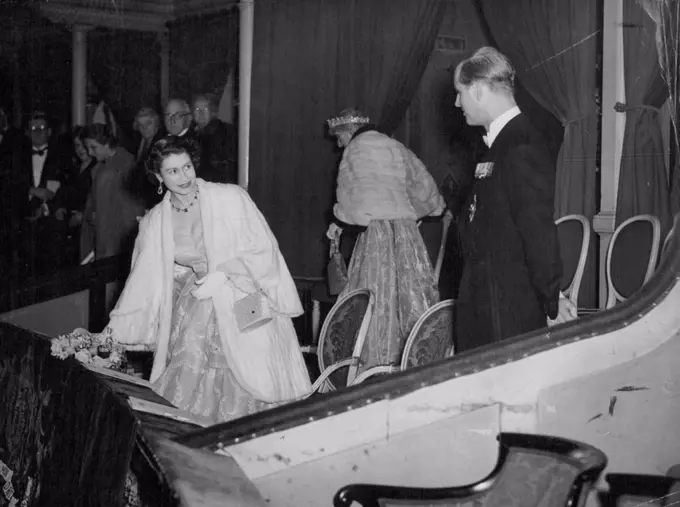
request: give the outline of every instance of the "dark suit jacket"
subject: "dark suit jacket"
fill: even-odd
[[[488,177],[475,180],[458,222],[464,259],[464,266],[459,293],[457,323],[457,351],[466,350],[508,338],[546,326],[546,316],[553,318],[557,316],[561,268],[557,231],[553,218],[554,208],[555,166],[546,144],[525,115],[521,114],[509,122],[500,132],[489,150],[480,162],[493,162],[493,171]]]
[[[200,166],[196,174],[207,181],[236,184],[238,179],[237,168],[237,138],[234,126],[223,122],[218,119],[213,118],[202,131],[197,131],[201,146]]]

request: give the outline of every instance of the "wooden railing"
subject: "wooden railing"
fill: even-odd
[[[0,284],[0,314],[70,295],[85,290],[89,291],[88,302],[89,316],[88,329],[99,332],[107,322],[110,304],[107,300],[107,284],[125,281],[129,273],[129,256],[119,256],[104,259],[85,265],[60,270],[54,273],[22,281],[8,280]],[[296,328],[303,344],[311,344],[311,310],[312,306],[311,295],[312,288],[323,279],[300,277],[294,278],[305,311],[304,315],[295,320]]]

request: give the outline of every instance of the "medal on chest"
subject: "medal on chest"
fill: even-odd
[[[473,219],[477,208],[477,196],[475,193],[473,196],[472,202],[470,203],[469,210],[469,222],[472,222]]]

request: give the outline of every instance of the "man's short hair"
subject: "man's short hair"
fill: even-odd
[[[492,47],[486,46],[478,49],[469,57],[460,62],[456,67],[454,76],[455,82],[467,87],[475,83],[481,82],[495,90],[503,90],[510,94],[514,93],[514,85],[516,72],[512,64],[508,58],[499,51]]]
[[[29,127],[32,122],[35,121],[44,121],[49,127],[49,121],[47,116],[45,112],[43,111],[34,111],[30,116],[27,123],[27,127]]]
[[[179,110],[185,112],[191,112],[191,109],[189,105],[186,101],[186,100],[178,98],[173,98],[168,101],[163,111],[167,111],[168,108],[171,103],[175,103],[179,106]]]

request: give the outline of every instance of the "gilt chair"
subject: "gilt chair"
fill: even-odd
[[[654,273],[658,260],[659,255],[661,231],[660,222],[657,217],[649,215],[639,215],[627,219],[616,228],[607,251],[606,263],[607,299],[605,308],[609,309],[631,297],[635,292],[644,286]]]
[[[392,373],[417,366],[421,366],[454,355],[455,309],[455,300],[450,299],[438,303],[429,308],[418,320],[411,331],[405,345],[400,364],[396,365],[380,365],[372,367],[364,371],[353,380],[352,385],[358,384],[373,376]]]
[[[580,215],[566,215],[555,222],[557,229],[560,248],[560,255],[562,263],[562,277],[560,289],[574,304],[578,309],[578,298],[587,260],[591,236],[591,227],[587,217]]]
[[[589,492],[607,464],[607,457],[600,450],[582,443],[556,437],[513,433],[501,433],[499,437],[500,449],[497,465],[489,475],[477,483],[456,487],[426,488],[360,484],[347,485],[336,493],[333,502],[334,507],[349,507],[355,502],[364,507],[382,507],[440,505],[460,507],[583,507]],[[456,450],[452,449],[452,460]]]
[[[375,301],[372,291],[365,289],[359,289],[350,292],[339,299],[329,312],[325,320],[319,336],[319,342],[316,351],[320,375],[312,387],[312,393],[332,391],[350,384],[356,376],[360,361],[360,355],[363,348],[370,323],[372,318]]]

